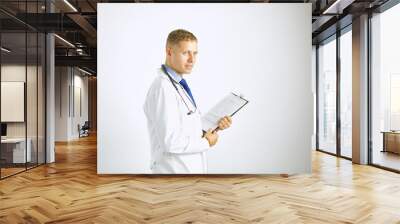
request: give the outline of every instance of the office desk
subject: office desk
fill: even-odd
[[[5,160],[5,163],[20,163],[31,162],[31,148],[32,142],[30,138],[27,138],[27,146],[26,155],[25,152],[25,138],[7,138],[5,139],[1,139],[1,159]]]
[[[383,148],[382,152],[390,152],[398,154],[400,154],[400,132],[384,131],[380,133],[383,133]]]

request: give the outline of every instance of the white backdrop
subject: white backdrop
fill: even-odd
[[[145,116],[142,108],[147,90],[156,75],[156,70],[165,60],[165,42],[169,31],[180,28],[187,29],[198,37],[198,60],[192,73],[186,76],[200,110],[204,113],[229,92],[242,93],[251,102],[234,116],[232,128],[220,133],[219,142],[208,153],[208,173],[302,173],[311,171],[311,139],[313,127],[313,104],[311,84],[311,4],[149,4],[107,4],[98,4],[98,174],[121,173],[149,173],[150,148]]]

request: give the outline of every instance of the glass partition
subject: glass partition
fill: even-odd
[[[1,114],[2,136],[0,149],[1,153],[2,168],[1,172],[2,178],[26,170],[26,162],[31,162],[31,150],[27,151],[26,136],[26,83],[27,67],[26,62],[27,58],[26,37],[26,32],[21,32],[17,33],[1,33],[1,45],[2,49],[1,56],[1,106],[0,108]]]
[[[27,165],[28,168],[33,167],[37,165],[38,151],[37,153],[38,147],[37,141],[38,127],[37,123],[38,121],[38,106],[38,101],[37,103],[38,93],[37,83],[38,77],[38,39],[38,34],[35,32],[28,32],[27,35],[27,50],[28,54],[27,69],[27,97],[26,101],[27,107],[26,106],[27,116],[27,138],[26,140],[28,145],[27,150],[32,152],[30,154],[31,158]]]
[[[6,14],[0,11],[0,45],[1,49],[0,60],[0,79],[1,83],[0,88],[1,92],[0,105],[1,132],[2,134],[0,148],[0,177],[1,179],[39,165],[45,163],[45,61],[46,57],[45,46],[46,43],[45,34],[31,26],[12,17],[12,14]],[[17,17],[26,12],[31,13],[41,13],[45,12],[45,1],[0,1],[0,7],[10,10],[13,9]]]

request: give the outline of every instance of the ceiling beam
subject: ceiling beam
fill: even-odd
[[[345,8],[346,8],[354,2],[356,1],[354,0],[337,0],[333,2],[329,5],[323,10],[323,14],[342,14]]]
[[[97,61],[95,57],[87,56],[55,56],[55,65],[58,66],[81,66],[91,68],[91,70],[96,71],[97,63]]]
[[[79,14],[75,14],[68,14],[67,16],[83,29],[83,31],[91,38],[87,38],[87,40],[91,46],[96,46],[97,38],[97,30],[90,24],[86,18]]]

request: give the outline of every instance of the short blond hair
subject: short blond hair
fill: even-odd
[[[172,45],[176,45],[180,43],[178,42],[185,41],[196,41],[197,43],[197,39],[196,36],[192,33],[186,30],[182,29],[178,29],[176,30],[172,30],[174,31],[170,32],[167,38],[167,42],[166,44],[167,46]]]

